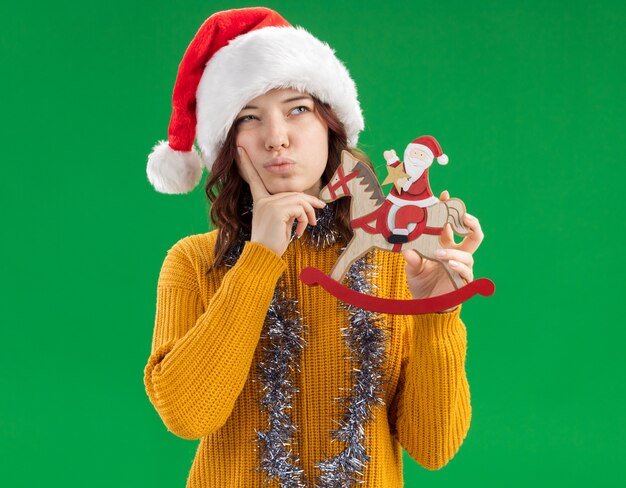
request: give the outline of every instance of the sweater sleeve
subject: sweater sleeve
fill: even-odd
[[[247,379],[264,320],[277,282],[286,267],[284,261],[272,251],[259,244],[247,242],[236,264],[227,272],[205,308],[202,302],[197,279],[197,272],[184,246],[178,244],[169,251],[159,275],[155,324],[152,351],[144,372],[144,382],[149,398],[169,430],[180,437],[191,439],[203,437],[223,426],[230,415]]]
[[[465,371],[466,341],[466,329],[459,316],[460,307],[450,312],[419,315],[412,317],[404,324],[404,350],[398,389],[393,402],[392,415],[395,419],[395,428],[399,441],[413,459],[427,469],[440,469],[456,454],[468,431],[471,417],[470,393]]]

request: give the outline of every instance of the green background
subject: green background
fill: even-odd
[[[494,279],[498,290],[492,298],[474,298],[462,311],[468,330],[467,371],[472,394],[473,418],[469,435],[455,459],[441,471],[424,471],[405,454],[405,486],[616,486],[626,482],[622,444],[626,433],[624,417],[624,255],[623,155],[625,112],[625,3],[617,1],[505,1],[373,2],[364,0],[321,2],[269,1],[265,3],[332,45],[357,82],[367,127],[360,141],[384,178],[382,151],[393,147],[400,153],[416,135],[435,134],[450,159],[450,165],[433,167],[430,180],[435,193],[449,188],[481,221],[486,237],[476,256],[476,275]],[[158,272],[167,250],[181,237],[207,231],[207,208],[201,186],[187,196],[156,194],[145,178],[145,160],[153,144],[167,135],[172,87],[180,58],[200,23],[215,10],[254,5],[246,2],[104,1],[17,2],[0,7],[2,176],[1,185],[0,478],[3,486],[114,487],[183,487],[197,444],[169,434],[143,392],[142,371],[150,350]]]

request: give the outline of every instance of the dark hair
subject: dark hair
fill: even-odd
[[[237,156],[236,139],[237,131],[236,124],[233,124],[219,152],[205,183],[205,192],[211,206],[210,213],[211,223],[219,230],[215,248],[214,268],[223,265],[225,256],[229,249],[235,245],[241,231],[250,233],[252,216],[247,210],[253,200],[249,186],[240,175],[235,160]],[[328,161],[321,179],[322,186],[327,184],[341,163],[341,152],[346,149],[354,156],[372,167],[371,160],[361,151],[354,148],[348,148],[346,132],[342,124],[329,106],[314,98],[315,109],[328,126]],[[350,202],[347,197],[328,204],[334,206],[335,218],[334,227],[346,244],[352,237],[349,214]]]

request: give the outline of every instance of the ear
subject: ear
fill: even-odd
[[[351,170],[355,167],[359,160],[354,157],[349,151],[345,150],[343,150],[341,156],[342,165],[346,164],[347,162],[350,166]]]

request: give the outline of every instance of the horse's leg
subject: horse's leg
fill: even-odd
[[[467,233],[467,229],[464,228],[462,222],[462,216],[465,211],[463,202],[458,199],[451,199],[445,202],[441,202],[433,206],[428,208],[428,215],[427,224],[429,227],[442,228],[448,223],[450,223],[454,232],[458,234]],[[463,287],[465,282],[458,273],[450,267],[448,261],[438,259],[435,255],[435,251],[441,247],[440,236],[428,235],[423,235],[416,241],[420,247],[418,252],[427,258],[437,261],[443,266],[456,289]]]
[[[355,261],[366,253],[372,247],[368,240],[361,229],[354,230],[354,236],[333,267],[330,273],[331,278],[337,281],[341,282],[350,265]]]
[[[439,263],[443,266],[452,282],[456,290],[463,287],[466,283],[457,271],[453,270],[449,265],[448,261],[438,260]]]

